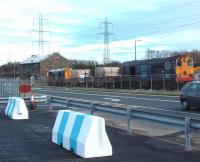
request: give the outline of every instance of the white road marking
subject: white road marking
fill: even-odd
[[[148,93],[137,93],[137,91],[132,91],[132,93],[130,92],[120,92],[122,93],[118,92],[113,92],[99,91],[100,93],[104,93],[107,94],[105,93],[110,94],[120,94],[133,95],[134,92],[134,95],[141,96],[141,95],[154,96],[167,97],[171,98],[175,98],[178,96],[169,94],[167,95],[163,95],[155,94],[151,95],[153,94],[146,92]],[[71,91],[77,92],[76,91],[80,92],[82,90],[77,90],[71,89],[73,90],[68,89]],[[88,92],[98,92],[98,91],[89,90]]]
[[[156,108],[156,107],[147,107],[147,106],[141,106],[141,105],[130,105],[135,107],[149,108],[149,109],[161,109],[161,108]],[[123,106],[127,104],[117,104],[115,105],[116,108],[117,106]],[[110,103],[110,102],[102,102],[102,105],[106,105],[106,103]],[[94,102],[99,102],[99,100],[93,100]],[[162,110],[168,111],[168,110],[162,109]],[[45,94],[42,94],[42,95],[45,95]],[[39,112],[39,113],[42,113],[42,112]],[[61,106],[63,106],[61,105]],[[61,97],[61,96],[60,97]],[[85,100],[86,101],[86,100]],[[73,109],[73,108],[72,108]],[[169,110],[170,111],[170,110]]]
[[[139,97],[135,97],[121,96],[115,96],[111,95],[113,96],[110,95],[96,94],[82,93],[78,92],[80,93],[74,92],[68,92],[70,91],[66,92],[59,91],[45,90],[41,90],[39,91],[44,91],[49,92],[49,91],[53,92],[57,92],[65,94],[74,94],[83,95],[92,96],[107,97],[119,98],[124,99],[130,99],[145,100],[153,101],[166,102],[171,102],[178,103],[181,101],[167,100],[157,99],[147,98],[141,97],[143,98]]]
[[[110,100],[114,102],[119,102],[120,100],[120,99],[108,98],[104,98],[104,100]]]

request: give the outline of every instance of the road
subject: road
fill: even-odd
[[[178,96],[169,96],[142,94],[130,93],[100,92],[96,91],[90,92],[92,91],[75,90],[63,89],[64,90],[54,89],[39,89],[39,88],[34,90],[35,93],[39,94],[43,94],[57,96],[65,97],[78,98],[83,99],[96,101],[109,102],[123,104],[140,106],[153,108],[166,109],[171,110],[182,111]]]
[[[32,161],[37,162],[53,162],[57,161],[62,162],[159,162],[164,161],[175,162],[199,162],[199,157],[200,151],[194,150],[186,151],[183,146],[149,137],[137,134],[131,135],[120,129],[117,129],[106,125],[106,131],[112,145],[113,151],[113,156],[95,158],[85,159],[78,156],[72,152],[65,149],[51,142],[52,133],[52,129],[56,118],[57,112],[51,112],[46,109],[41,107],[40,109],[29,113],[29,120],[12,120],[4,114],[5,109],[0,109],[0,117],[1,121],[0,128],[1,133],[0,134],[0,162],[28,162]],[[93,141],[92,139],[89,140]]]

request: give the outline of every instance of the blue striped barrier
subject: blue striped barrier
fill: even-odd
[[[112,154],[112,147],[110,143],[109,139],[106,133],[105,126],[105,122],[104,118],[99,117],[87,114],[80,113],[72,111],[66,110],[60,110],[57,115],[57,117],[53,128],[52,135],[52,142],[62,146],[66,149],[72,151],[78,155],[84,158],[100,157],[105,156],[111,156]]]
[[[12,119],[29,119],[29,116],[27,108],[25,103],[24,100],[19,97],[9,97],[7,106],[5,110],[5,115],[9,116]]]

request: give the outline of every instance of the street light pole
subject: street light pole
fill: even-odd
[[[135,62],[136,60],[136,39],[135,41]]]
[[[14,63],[14,80],[15,78],[16,73],[15,66],[15,61]]]
[[[137,59],[137,57],[136,54],[137,56],[136,51],[136,42],[140,42],[142,40],[135,40],[135,62]]]

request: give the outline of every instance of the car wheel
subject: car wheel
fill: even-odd
[[[185,100],[184,100],[180,103],[182,104],[182,108],[185,110],[189,110],[190,108],[190,107],[187,101]]]

